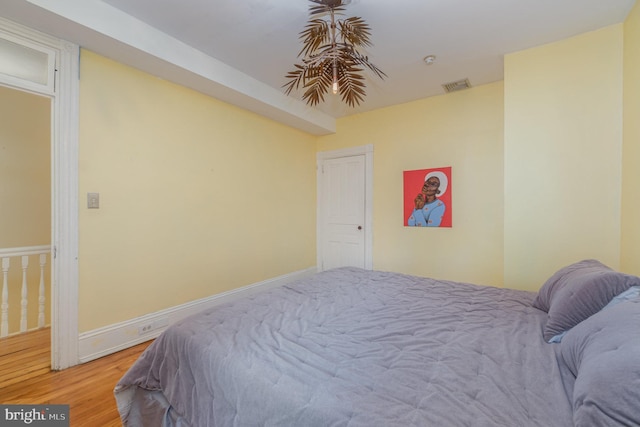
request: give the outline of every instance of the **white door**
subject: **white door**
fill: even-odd
[[[362,268],[371,268],[370,249],[370,232],[371,228],[367,190],[367,173],[367,154],[357,154],[338,157],[331,157],[322,159],[319,164],[319,237],[318,248],[319,270],[325,270],[345,266],[354,266]]]

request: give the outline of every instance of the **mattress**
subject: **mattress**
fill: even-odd
[[[531,306],[536,293],[347,267],[323,272],[287,285],[206,310],[170,326],[146,350],[116,386],[115,395],[124,426],[369,426],[545,426],[572,426],[572,378],[558,363],[556,346],[545,343],[541,335],[547,314]]]

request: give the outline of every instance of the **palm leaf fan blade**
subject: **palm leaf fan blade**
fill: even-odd
[[[307,26],[305,30],[300,33],[300,38],[303,43],[303,47],[298,56],[304,56],[309,55],[316,51],[321,46],[330,41],[329,27],[325,21],[319,20],[312,20]]]
[[[287,73],[286,77],[290,81],[282,86],[287,89],[285,89],[285,93],[288,95],[291,93],[293,89],[298,89],[304,76],[304,67],[298,64],[294,64],[296,70]]]
[[[369,39],[370,33],[369,27],[360,17],[352,17],[339,22],[340,31],[343,39],[354,46],[370,46],[372,45]]]

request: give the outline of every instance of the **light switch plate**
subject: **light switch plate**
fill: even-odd
[[[87,205],[89,209],[98,209],[99,207],[99,193],[87,193]]]

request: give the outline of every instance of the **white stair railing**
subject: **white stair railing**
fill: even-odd
[[[41,328],[45,326],[46,289],[45,284],[45,269],[47,262],[47,258],[51,251],[51,246],[41,246],[13,248],[0,249],[0,258],[2,261],[2,289],[0,307],[0,338],[5,337],[9,334],[9,299],[10,295],[17,290],[17,285],[11,283],[9,273],[11,268],[12,258],[16,262],[21,261],[22,277],[20,288],[20,327],[19,332],[22,333],[29,331],[28,318],[27,314],[29,305],[28,280],[29,257],[33,255],[38,255],[40,271],[38,294],[38,307],[37,328]]]
[[[47,257],[47,253],[43,253],[39,255],[40,267],[39,295],[39,300],[38,298],[39,305],[38,324],[38,328],[41,328],[45,326],[45,306],[46,300],[45,289],[44,270],[46,265]]]
[[[2,294],[2,298],[0,306],[1,313],[0,322],[0,337],[5,337],[8,333],[8,271],[10,267],[10,258],[6,257],[2,258],[3,281]]]

